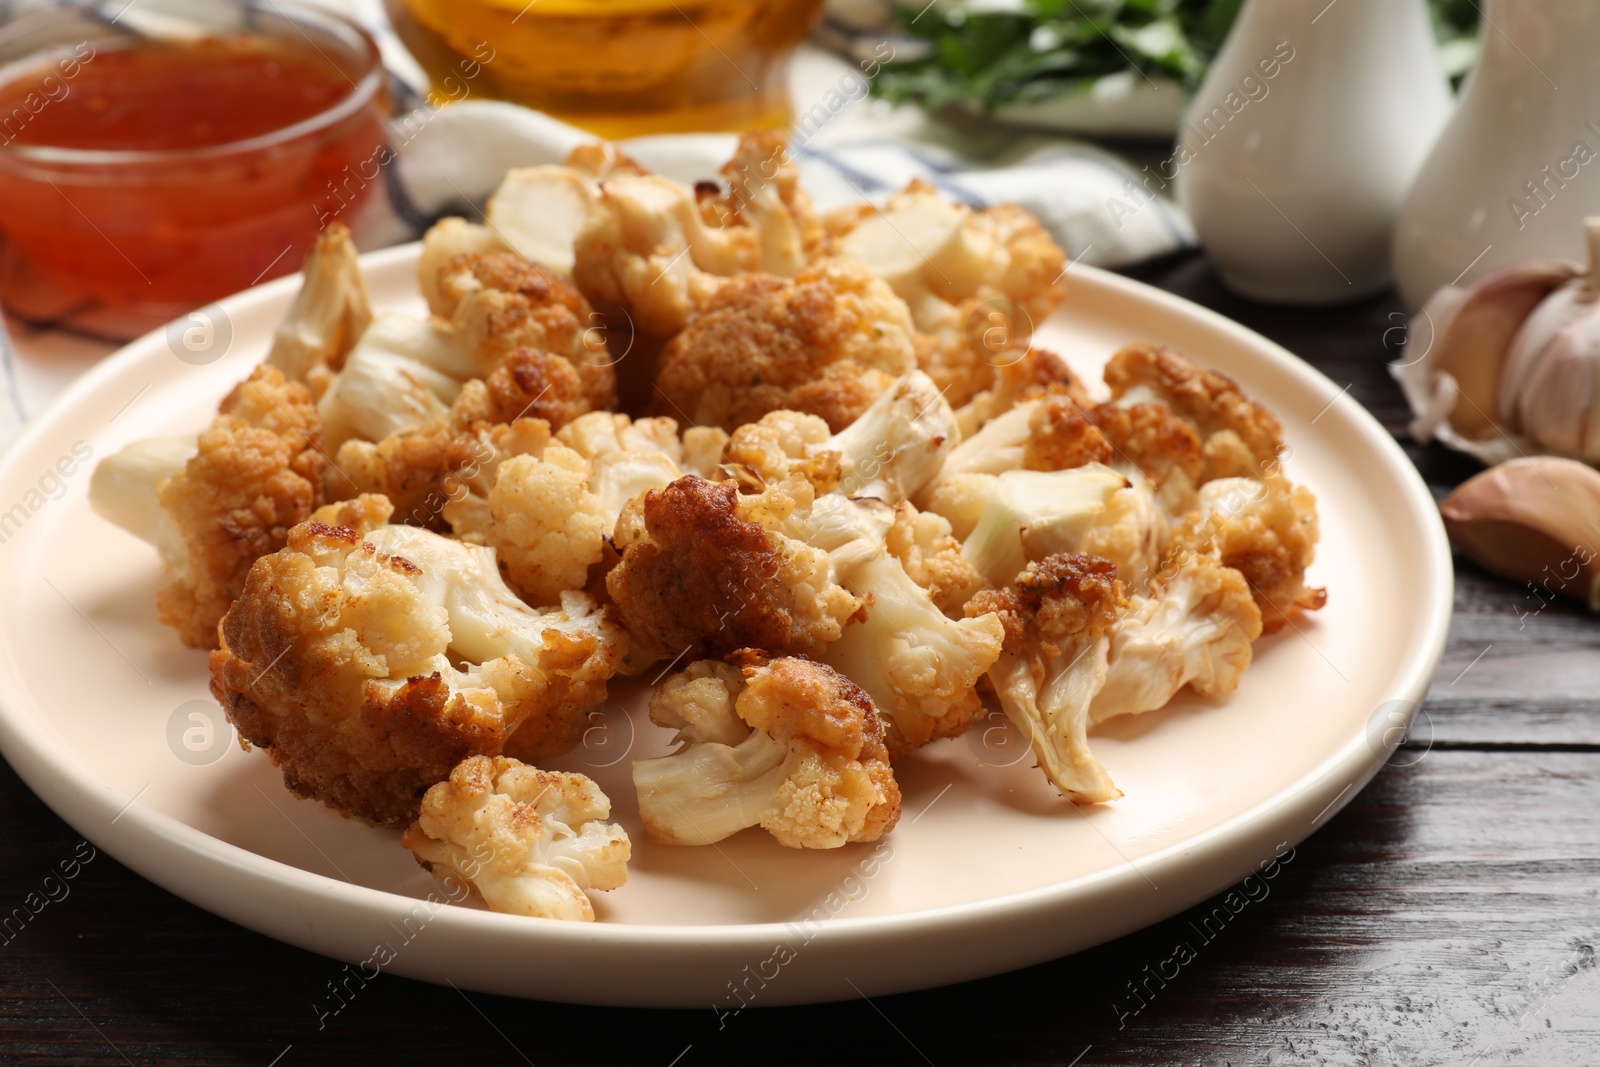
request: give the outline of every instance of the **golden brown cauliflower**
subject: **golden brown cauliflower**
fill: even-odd
[[[341,367],[345,356],[372,322],[372,313],[356,250],[347,227],[335,221],[319,235],[304,263],[302,285],[274,336],[273,344],[265,363],[280,370],[290,381],[306,381]]]
[[[958,408],[956,414],[964,438],[974,435],[991,419],[1004,413],[1020,401],[1037,398],[1048,392],[1063,392],[1084,412],[1092,403],[1086,386],[1061,357],[1049,351],[1035,347],[1030,347],[1014,355],[1010,353],[995,366],[993,384]]]
[[[729,178],[727,198],[706,197],[704,209],[692,190],[657,176],[614,171],[605,177],[574,241],[574,278],[587,297],[610,314],[616,308],[639,335],[658,339],[674,336],[733,275],[755,272],[788,277],[804,262],[805,245],[816,227],[781,142],[769,134],[746,134],[724,174]]]
[[[900,563],[909,577],[928,592],[935,605],[948,616],[960,619],[965,604],[985,583],[981,575],[963,553],[961,542],[952,535],[951,525],[944,517],[932,512],[920,512],[908,502],[901,501],[896,507],[894,521],[886,536],[886,548]]]
[[[652,695],[649,712],[654,723],[676,729],[682,747],[673,755],[633,763],[642,819],[652,840],[678,845],[711,844],[757,824],[788,848],[820,848],[877,840],[897,823],[901,797],[888,760],[874,703],[860,687],[833,669],[802,658],[782,657],[768,661],[765,654],[747,650],[732,663],[703,660],[668,678]]]
[[[796,480],[759,497],[741,498],[734,486],[688,475],[645,495],[643,508],[644,536],[631,544],[607,577],[606,587],[641,656],[671,659],[690,650],[716,656],[749,647],[782,653],[814,654],[838,637],[844,622],[859,610],[863,601],[835,582],[829,554],[779,529],[809,507],[807,482]]]
[[[616,404],[616,375],[604,341],[605,331],[594,328],[602,321],[580,291],[554,271],[509,252],[466,253],[449,260],[440,270],[437,284],[442,306],[449,308],[460,348],[490,368],[521,348],[564,356],[578,376],[583,410],[603,410]]]
[[[859,264],[845,259],[828,259],[807,267],[790,280],[764,275],[745,275],[729,281],[663,350],[657,383],[657,409],[693,424],[716,425],[730,431],[775,410],[789,410],[821,416],[835,433],[854,421],[898,378],[915,367],[910,321],[904,303]]]
[[[287,382],[277,368],[262,365],[228,395],[212,425],[198,438],[198,449],[180,470],[159,483],[155,495],[164,517],[163,562],[169,580],[157,596],[161,621],[175,629],[186,646],[216,648],[218,623],[244,587],[251,565],[260,557],[284,547],[291,527],[306,520],[323,499],[322,424],[308,389],[298,382]],[[109,471],[115,469],[115,456],[107,462]]]
[[[1304,575],[1314,558],[1319,529],[1314,496],[1307,488],[1293,485],[1279,473],[1263,479],[1229,478],[1207,482],[1199,493],[1199,509],[1188,516],[1172,535],[1164,569],[1181,568],[1190,555],[1211,556],[1243,575],[1261,612],[1264,633],[1272,633],[1290,622],[1296,610],[1316,611],[1327,603],[1326,589],[1307,586]]]
[[[826,421],[816,416],[790,411],[769,412],[758,421],[739,427],[729,440],[722,458],[726,469],[752,492],[795,475],[807,479],[818,493],[837,492],[852,497],[872,497],[892,505],[921,489],[941,468],[959,434],[954,413],[925,373],[913,370],[884,391],[861,416],[839,433],[830,435]]]
[[[558,604],[562,591],[586,587],[591,567],[607,558],[607,544],[614,544],[619,519],[632,502],[649,490],[663,488],[682,474],[678,464],[683,449],[670,419],[629,420],[625,415],[595,412],[570,424],[536,451],[532,449],[506,456],[444,505],[443,513],[457,537],[495,549],[502,569],[510,584],[531,604]]]
[[[1196,488],[1205,478],[1205,463],[1201,438],[1192,427],[1163,402],[1145,402],[1129,404],[1103,403],[1087,408],[1088,416],[1110,444],[1117,467],[1129,473],[1135,470],[1144,476],[1166,512],[1175,516],[1184,515],[1196,505]]]
[[[1111,562],[1089,556],[1055,555],[1030,564],[1004,589],[980,591],[966,606],[967,614],[997,613],[1004,626],[1004,650],[988,675],[1004,712],[1029,741],[1048,780],[1074,802],[1095,803],[1116,799],[1121,793],[1089,749],[1086,734],[1092,702],[1105,681],[1111,626],[1127,605]]]
[[[983,717],[982,707],[974,687],[1000,654],[1003,632],[1000,622],[992,613],[952,620],[939,609],[928,590],[915,581],[896,557],[883,549],[884,534],[866,530],[856,543],[845,542],[834,554],[841,583],[865,595],[864,609],[818,657],[860,684],[872,697],[885,719],[887,744],[894,758],[937,739],[960,735]],[[818,498],[839,507],[839,496]],[[871,551],[859,551],[863,542]]]
[[[861,260],[909,304],[917,330],[924,336],[918,350],[919,364],[947,394],[949,401],[958,407],[994,384],[997,366],[1014,361],[1026,347],[1029,336],[1050,315],[1063,297],[1065,256],[1039,223],[1023,209],[1009,204],[978,210],[944,200],[932,186],[918,179],[888,201],[880,212],[858,215],[853,224],[833,224],[838,253]]]
[[[742,134],[732,158],[721,170],[726,190],[712,193],[716,183],[701,183],[694,189],[701,215],[710,225],[725,226],[743,224],[755,228],[762,245],[762,271],[783,276],[794,275],[825,241],[822,226],[799,179],[799,169],[783,136],[773,131],[757,131]]]
[[[632,846],[623,828],[607,822],[611,802],[593,781],[580,774],[547,772],[506,757],[472,756],[455,766],[448,779],[430,787],[422,799],[419,817],[402,836],[402,842],[435,877],[446,878],[454,874],[466,880],[492,911],[533,917],[590,922],[596,917],[586,890],[610,891],[624,885]]]
[[[507,753],[528,760],[565,751],[575,744],[626,647],[626,635],[583,594],[567,593],[559,610],[537,612],[518,600],[500,578],[491,552],[412,527],[376,524],[389,505],[379,497],[334,508],[360,518],[364,532],[312,520],[290,530],[287,547],[257,561],[221,627],[222,645],[210,658],[212,692],[247,745],[264,747],[292,791],[374,823],[401,826],[415,819],[422,794],[468,756]]]
[[[372,442],[349,440],[340,448],[336,462],[325,474],[326,495],[335,500],[365,494],[383,494],[393,503],[397,522],[442,531],[449,529],[445,508],[470,496],[486,497],[501,462],[517,455],[541,456],[551,438],[549,425],[541,418],[525,418],[502,424],[464,420],[452,415],[431,420],[416,429]]]
[[[1120,614],[1112,627],[1106,680],[1089,710],[1092,724],[1122,714],[1139,714],[1164,707],[1185,685],[1205,697],[1221,697],[1234,691],[1253,658],[1252,642],[1262,633],[1261,613],[1242,574],[1210,557],[1190,555],[1181,565],[1172,566],[1154,579],[1148,595],[1131,595],[1128,610]]]
[[[1201,440],[1204,471],[1200,482],[1223,477],[1257,477],[1275,467],[1283,447],[1281,425],[1271,413],[1244,395],[1230,379],[1199,367],[1181,354],[1156,345],[1132,345],[1116,352],[1103,372],[1115,405],[1125,406],[1153,401],[1163,403],[1194,428]]]

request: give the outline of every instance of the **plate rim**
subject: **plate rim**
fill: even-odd
[[[331,957],[308,933],[303,939],[285,936],[280,925],[238,916],[147,852],[175,849],[192,861],[264,881],[295,896],[309,894],[383,918],[411,912],[420,902],[417,898],[332,879],[213,837],[173,816],[145,807],[71,760],[72,752],[13,706],[11,693],[0,690],[0,750],[32,790],[85,838],[149,880],[204,909],[273,937]],[[1358,734],[1329,752],[1311,771],[1216,825],[1186,836],[1137,861],[1003,895],[899,914],[831,917],[814,934],[817,944],[846,951],[876,941],[938,931],[950,922],[975,927],[1004,925],[1029,916],[1047,916],[1078,896],[1139,884],[1145,871],[1207,871],[1237,840],[1321,799],[1329,779],[1349,782],[1308,828],[1287,842],[1296,845],[1352,800],[1388,759],[1396,745]],[[1410,653],[1387,686],[1396,698],[1420,707],[1445,646],[1453,607],[1453,564],[1442,522],[1420,472],[1371,413],[1357,404],[1352,426],[1384,453],[1397,487],[1403,490],[1426,563],[1425,587],[1437,590],[1431,602],[1420,604]],[[470,933],[573,946],[669,949],[687,945],[765,951],[795,924],[770,922],[680,926],[621,922],[529,923],[526,918],[446,905],[448,923]],[[1337,386],[1321,372],[1269,338],[1192,301],[1106,270],[1079,264],[1076,273],[1097,285],[1201,323],[1224,337],[1266,355],[1303,387]],[[14,477],[21,458],[69,411],[144,354],[164,326],[129,343],[82,374],[34,418],[0,457],[0,484]],[[217,301],[226,312],[246,302],[268,302],[300,286],[298,272]],[[363,273],[416,260],[420,242],[363,254]],[[1227,878],[1192,900],[1156,909],[1169,917],[1240,878],[1230,866]],[[1127,933],[1113,922],[1072,952]],[[878,986],[882,990],[907,990],[948,981],[942,978],[920,985],[909,979]],[[830,998],[804,995],[786,999],[779,995],[769,1003],[805,1003]],[[574,998],[587,1003],[646,1003],[635,1000]],[[98,825],[92,835],[82,828],[93,820]],[[1029,957],[1035,963],[1061,953]],[[659,1004],[682,1003],[669,995]],[[1140,929],[1159,917],[1126,928]]]

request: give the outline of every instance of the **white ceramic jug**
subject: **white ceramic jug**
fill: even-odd
[[[1247,296],[1278,303],[1323,304],[1355,299],[1388,284],[1392,228],[1403,198],[1449,112],[1450,96],[1422,0],[1248,0],[1201,86],[1181,128],[1175,158],[1177,195],[1226,283]]]
[[[1414,310],[1438,287],[1456,281],[1465,286],[1498,266],[1530,258],[1557,257],[1582,262],[1585,258],[1583,219],[1600,212],[1600,2],[1591,0],[1487,0],[1483,5],[1480,60],[1463,89],[1460,104],[1419,174],[1401,212],[1394,243],[1394,272],[1404,300]]]

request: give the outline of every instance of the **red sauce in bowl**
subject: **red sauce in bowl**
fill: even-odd
[[[343,180],[346,168],[370,171],[372,159],[386,161],[383,94],[376,57],[337,56],[306,39],[234,36],[181,43],[94,41],[45,58],[8,77],[0,71],[0,227],[14,256],[41,279],[110,305],[195,306],[295,269],[320,228],[362,202]]]

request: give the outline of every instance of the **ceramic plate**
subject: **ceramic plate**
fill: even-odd
[[[1075,267],[1065,305],[1038,333],[1092,379],[1115,346],[1140,339],[1169,343],[1238,380],[1281,417],[1293,452],[1286,469],[1318,495],[1323,535],[1312,577],[1331,591],[1327,609],[1259,643],[1256,661],[1233,698],[1213,706],[1185,696],[1161,712],[1107,725],[1091,741],[1126,797],[1111,805],[1083,811],[1055,797],[1025,751],[1000,725],[924,749],[897,769],[905,815],[882,844],[811,853],[785,851],[759,830],[698,850],[651,845],[639,824],[628,761],[666,751],[668,733],[648,723],[638,691],[619,689],[578,750],[556,766],[588,772],[608,793],[636,848],[627,886],[597,899],[598,923],[570,924],[498,915],[450,900],[388,833],[290,796],[262,753],[241,751],[208,696],[205,655],[181,646],[154,614],[159,569],[154,551],[92,513],[85,498],[92,463],[136,438],[198,430],[227,390],[261,359],[299,278],[270,283],[133,344],[80,379],[0,462],[0,748],[29,785],[80,833],[137,872],[207,910],[270,936],[344,961],[498,994],[613,1005],[692,1006],[813,1002],[931,987],[1021,967],[1101,943],[1187,908],[1284,854],[1352,798],[1396,745],[1440,657],[1451,607],[1451,561],[1433,502],[1411,465],[1379,425],[1336,385],[1265,339],[1191,304],[1115,275]],[[367,256],[368,281],[378,307],[418,312],[415,245]]]

